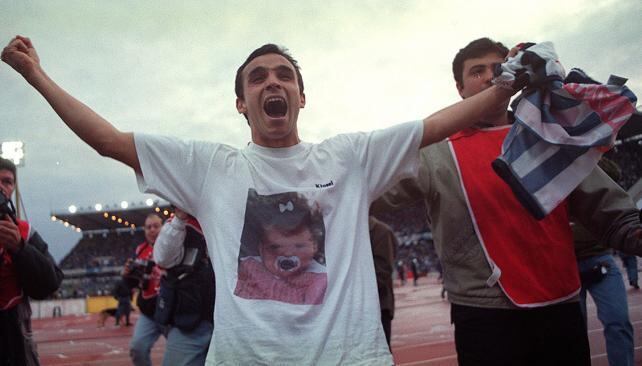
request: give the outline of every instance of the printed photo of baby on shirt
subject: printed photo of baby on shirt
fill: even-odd
[[[274,300],[292,304],[322,304],[327,286],[327,277],[324,250],[325,228],[322,214],[316,204],[309,202],[307,198],[296,192],[292,192],[270,195],[259,195],[255,190],[249,189],[244,225],[239,256],[238,279],[234,295],[248,299]]]

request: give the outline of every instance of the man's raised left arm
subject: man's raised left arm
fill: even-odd
[[[477,94],[462,100],[431,115],[423,120],[424,130],[420,148],[440,141],[459,131],[472,126],[494,111],[500,106],[506,103],[517,91],[496,86],[492,86]]]

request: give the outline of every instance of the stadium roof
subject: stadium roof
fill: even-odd
[[[144,221],[147,215],[156,212],[162,217],[168,217],[171,211],[169,202],[155,200],[151,205],[141,202],[139,204],[131,203],[124,210],[119,204],[107,205],[98,210],[94,207],[82,207],[76,208],[74,213],[71,213],[69,209],[58,211],[52,211],[51,216],[53,221],[58,221],[65,225],[74,229],[78,228],[83,232],[88,232],[135,229],[144,225]]]

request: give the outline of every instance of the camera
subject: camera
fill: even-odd
[[[130,270],[128,274],[123,277],[130,288],[137,287],[144,289],[147,287],[150,276],[155,265],[155,261],[136,258],[130,263]]]
[[[8,215],[12,220],[13,222],[17,224],[16,210],[14,205],[10,198],[5,195],[4,191],[0,189],[0,218],[4,217],[4,215]]]
[[[595,265],[591,268],[587,270],[580,272],[580,278],[583,285],[586,286],[596,283],[600,281],[607,275],[610,266],[608,262],[602,262]]]

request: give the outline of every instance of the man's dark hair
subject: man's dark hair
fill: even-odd
[[[252,52],[241,66],[237,70],[235,81],[235,93],[238,98],[243,99],[244,97],[243,84],[242,71],[254,58],[268,54],[276,54],[282,56],[290,62],[294,68],[297,76],[298,84],[301,94],[304,90],[304,86],[302,76],[300,72],[300,68],[296,60],[289,54],[287,49],[274,44],[265,44]]]
[[[496,53],[501,57],[505,57],[509,51],[501,42],[496,42],[489,38],[485,37],[470,42],[466,47],[459,50],[454,59],[452,65],[453,75],[456,82],[462,85],[463,81],[463,64],[467,59],[482,57],[490,53]]]
[[[7,170],[12,172],[14,177],[14,181],[17,177],[16,170],[16,165],[10,160],[2,158],[0,158],[0,170]]]

